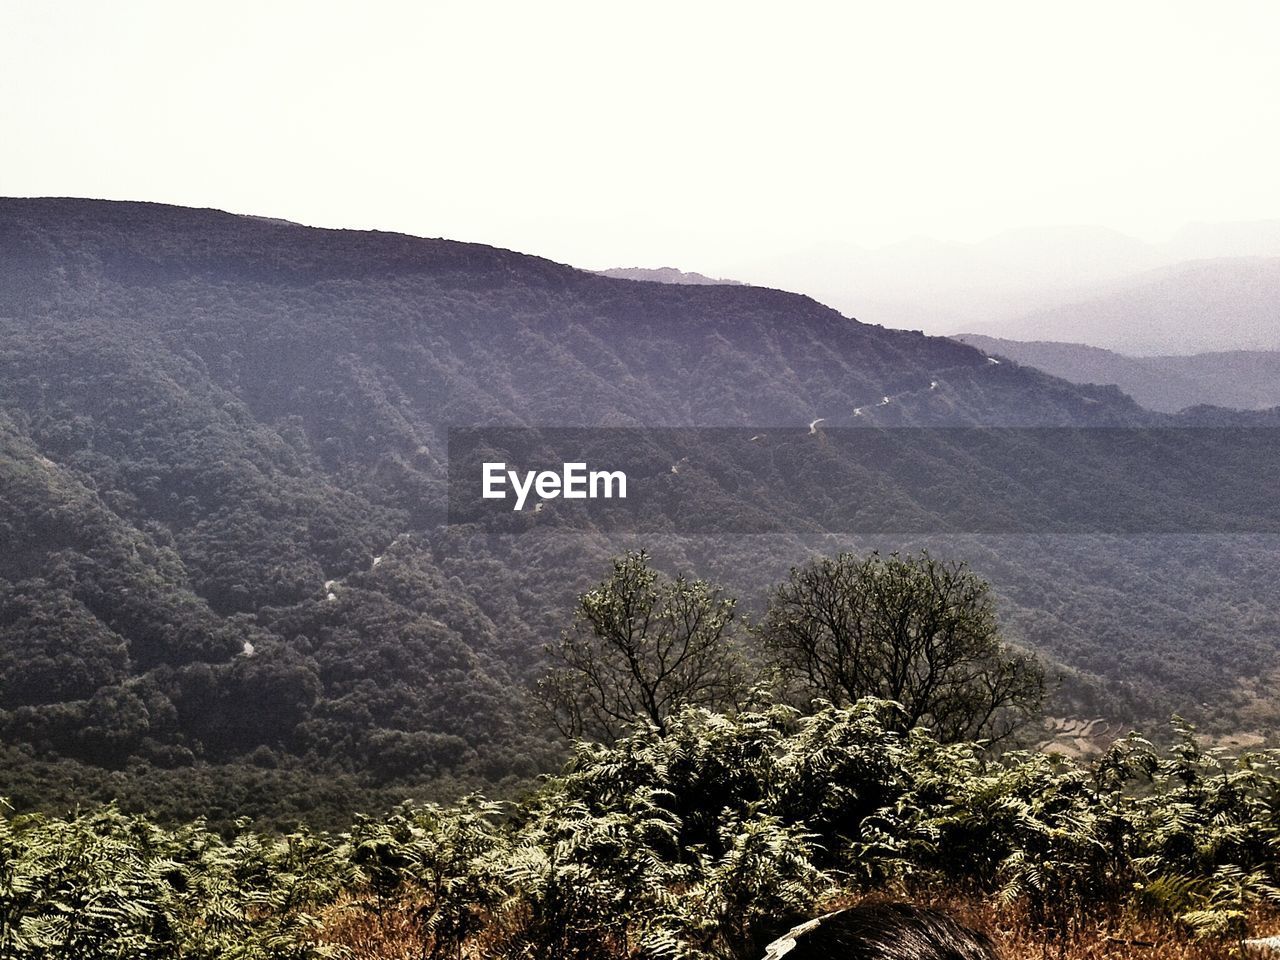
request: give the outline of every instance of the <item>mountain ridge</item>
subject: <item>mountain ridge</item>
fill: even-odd
[[[955,339],[1076,383],[1115,384],[1147,408],[1170,413],[1201,405],[1261,411],[1280,405],[1280,351],[1222,351],[1185,355],[1133,356],[1085,344],[1054,341],[1018,341],[973,334],[957,334]]]
[[[1077,342],[1142,356],[1234,350],[1267,351],[1280,349],[1280,319],[1275,304],[1280,301],[1280,257],[1249,256],[1190,260],[1150,270],[1104,286],[1088,298],[982,326],[973,332],[1013,340]]]
[[[649,268],[629,267],[627,268],[611,268],[594,272],[600,275],[618,279],[694,285],[746,285],[740,281],[714,278],[695,272],[684,271],[673,267]]]

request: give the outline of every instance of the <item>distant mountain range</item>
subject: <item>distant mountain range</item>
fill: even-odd
[[[1193,261],[1154,270],[1110,284],[1087,298],[981,326],[976,332],[1008,339],[1075,342],[1138,355],[1185,354],[1231,350],[1280,350],[1280,258],[1249,257]]]
[[[852,315],[887,326],[938,328],[940,316],[976,312],[995,299],[997,310],[977,315],[966,333],[1014,341],[1084,344],[1137,356],[1186,355],[1211,352],[1280,350],[1280,257],[1231,256],[1151,266],[1174,251],[1280,247],[1280,223],[1273,240],[1268,222],[1251,231],[1187,230],[1177,243],[1156,247],[1111,231],[1078,229],[1016,231],[967,247],[919,240],[860,255],[844,266],[818,259],[807,265],[815,282],[792,288],[809,290],[836,277],[863,276],[859,295],[846,304]],[[674,284],[739,284],[669,267],[656,269],[620,268],[599,272],[606,277]],[[1238,391],[1228,390],[1229,406],[1258,408],[1271,396],[1264,381],[1257,396],[1248,384],[1254,368],[1265,378],[1265,359],[1261,368],[1247,363],[1240,367],[1247,380]],[[896,276],[914,274],[909,285],[916,302],[878,300]],[[1203,392],[1208,380],[1195,390],[1163,394],[1143,389],[1141,397],[1158,397],[1150,406],[1166,411],[1177,398]],[[1211,378],[1216,370],[1230,375],[1230,363],[1207,362],[1192,366]],[[1080,379],[1049,365],[1032,364],[1080,383]],[[932,312],[925,302],[935,296],[946,309]]]
[[[686,272],[673,267],[651,268],[630,267],[632,268],[618,268],[596,271],[600,275],[612,278],[673,284],[702,285],[743,285],[740,281],[712,278],[696,272]]]
[[[1199,405],[1258,410],[1280,406],[1280,351],[1228,351],[1187,355],[1133,356],[1083,344],[1048,341],[1019,341],[972,334],[960,334],[954,338],[994,355],[1006,357],[1079,384],[1114,384],[1149,409],[1172,412]]]
[[[723,263],[722,272],[757,283],[802,291],[867,322],[934,333],[973,331],[1018,339],[1045,339],[1090,343],[1131,352],[1177,353],[1232,349],[1270,349],[1278,344],[1270,335],[1280,326],[1268,305],[1275,303],[1274,280],[1256,260],[1280,259],[1280,221],[1187,226],[1166,243],[1150,243],[1106,228],[1079,226],[1021,228],[975,243],[954,243],[918,238],[876,249],[830,243],[750,261]],[[1152,323],[1166,304],[1176,313],[1164,326]],[[1241,261],[1205,266],[1195,261]],[[1130,317],[1109,308],[1139,310]],[[1098,332],[1117,339],[1098,340]]]

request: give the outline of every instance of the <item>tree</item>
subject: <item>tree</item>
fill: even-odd
[[[719,710],[734,708],[746,689],[744,665],[731,631],[737,602],[703,581],[661,577],[649,564],[648,554],[631,551],[613,561],[613,575],[579,598],[572,625],[550,653],[557,664],[540,685],[540,695],[558,728],[568,736],[591,736],[611,743],[638,722],[647,722],[664,733],[670,716],[687,704]]]
[[[788,580],[775,588],[759,630],[772,663],[811,698],[823,698],[838,704],[870,696],[898,702],[901,729],[925,726],[944,742],[971,739],[1004,740],[1039,712],[1045,693],[1044,671],[1034,657],[1011,650],[999,638],[990,587],[961,563],[942,563],[923,551],[918,557],[842,554],[834,558],[822,558],[792,569]]]

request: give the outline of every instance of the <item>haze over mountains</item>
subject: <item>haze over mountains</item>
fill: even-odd
[[[978,331],[1011,339],[1029,339],[1079,342],[1136,355],[1185,354],[1232,350],[1272,350],[1280,348],[1280,258],[1231,258],[1187,262],[1141,274],[1106,286],[1087,299],[1033,312],[1018,318],[986,324]]]
[[[1149,243],[1109,229],[1090,227],[1022,228],[975,243],[949,243],[920,238],[877,249],[831,245],[796,251],[793,255],[726,265],[725,274],[806,293],[869,322],[939,334],[973,332],[1016,339],[1077,342],[1138,353],[1181,353],[1236,349],[1273,349],[1280,343],[1275,262],[1280,256],[1280,220],[1238,223],[1189,225],[1165,243]]]
[[[1145,410],[1115,388],[1079,386],[945,338],[863,324],[807,297],[760,287],[647,283],[604,277],[528,255],[476,245],[382,233],[311,229],[279,221],[158,205],[67,200],[0,200],[0,644],[0,725],[20,804],[141,790],[181,799],[184,790],[229,791],[191,771],[232,770],[257,785],[237,808],[311,796],[288,778],[336,771],[376,788],[411,781],[490,783],[530,776],[559,762],[557,740],[530,718],[528,692],[576,594],[599,579],[609,555],[647,546],[662,566],[719,580],[749,607],[794,564],[820,550],[928,547],[967,560],[997,587],[1006,633],[1062,668],[1061,708],[1133,718],[1183,710],[1222,725],[1262,723],[1273,705],[1252,687],[1280,651],[1280,547],[1275,536],[847,537],[818,535],[823,504],[876,495],[908,501],[919,491],[889,488],[876,463],[839,462],[809,425],[935,426],[1020,425],[1165,427],[1197,423],[1273,424],[1266,414],[1171,417]],[[557,528],[551,510],[507,536],[444,520],[449,427],[490,426],[747,426],[789,431],[801,442],[794,495],[752,505],[804,534],[708,537]],[[970,477],[990,504],[1057,452],[1028,436],[1025,462],[967,463],[945,442],[924,452],[929,470]],[[757,445],[709,446],[666,483],[675,504],[744,482]],[[1063,497],[1087,505],[1108,487],[1121,502],[1135,490],[1124,474],[1097,463],[1060,472]],[[1200,476],[1171,449],[1170,503]],[[1208,514],[1239,512],[1227,489]]]
[[[677,284],[708,285],[742,285],[740,281],[712,278],[696,272],[685,272],[673,267],[651,268],[631,267],[633,268],[614,268],[598,271],[600,275],[615,278]]]
[[[1201,404],[1248,410],[1259,410],[1280,406],[1280,351],[1230,351],[1168,356],[1132,356],[1083,344],[1046,341],[1020,341],[963,333],[954,339],[1077,383],[1115,384],[1145,407],[1170,413]]]

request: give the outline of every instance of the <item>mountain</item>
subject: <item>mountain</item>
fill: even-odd
[[[828,244],[733,266],[736,274],[753,280],[805,291],[830,304],[886,326],[941,332],[1006,318],[1076,299],[1104,284],[1167,262],[1159,251],[1137,239],[1109,229],[1082,225],[1010,230],[976,243],[943,242],[922,236],[871,249],[845,244]]]
[[[804,296],[751,286],[634,283],[491,247],[383,233],[313,229],[273,220],[150,204],[34,198],[0,201],[0,654],[0,752],[16,806],[62,807],[92,796],[187,817],[220,804],[260,817],[331,818],[397,792],[438,795],[480,784],[511,786],[560,763],[565,746],[531,708],[529,691],[543,668],[543,646],[564,627],[575,596],[599,580],[611,555],[646,546],[662,566],[722,582],[751,613],[790,566],[820,551],[921,548],[966,559],[996,587],[1006,634],[1060,665],[1062,712],[1127,720],[1179,711],[1220,727],[1239,726],[1241,702],[1266,723],[1270,703],[1252,693],[1277,654],[1280,551],[1273,536],[1213,533],[1264,518],[1257,486],[1188,446],[1213,432],[1177,433],[1156,483],[1096,455],[1065,455],[1057,434],[991,432],[989,456],[971,445],[975,425],[1163,429],[1167,426],[1272,422],[1204,409],[1177,419],[1145,410],[1114,388],[1078,386],[951,340],[863,324]],[[683,454],[656,433],[639,444],[678,469],[660,471],[674,512],[650,532],[520,513],[501,528],[448,520],[450,429],[475,426],[629,428],[602,435],[629,450],[638,427],[700,428]],[[1200,533],[1125,536],[1047,527],[1000,533],[843,534],[823,519],[894,502],[922,511],[933,486],[959,481],[957,506],[1030,511],[1032,522],[1096,504],[1155,519],[1194,510]],[[845,459],[836,429],[856,425],[970,429],[966,441],[917,432],[910,477],[875,458]],[[678,511],[720,508],[771,520],[773,532],[685,533]],[[767,428],[769,447],[743,439],[738,427]],[[757,488],[760,460],[783,482]],[[1040,505],[1032,494],[1048,481],[1059,496]]]
[[[873,249],[835,242],[722,266],[726,272],[760,283],[802,291],[867,320],[893,327],[922,329],[936,334],[972,329],[992,336],[1095,342],[1083,334],[1011,332],[1009,325],[1027,316],[1111,296],[1132,284],[1152,279],[1141,275],[1177,269],[1193,260],[1280,258],[1280,221],[1190,224],[1166,242],[1147,242],[1110,229],[1088,225],[1024,227],[969,244],[916,238]],[[1226,342],[1199,349],[1227,349],[1253,345]]]
[[[686,272],[672,267],[652,268],[630,267],[632,268],[613,268],[596,272],[600,275],[613,278],[674,284],[709,285],[742,285],[739,281],[713,278],[694,272]]]
[[[954,338],[991,354],[1005,357],[1076,383],[1114,384],[1148,409],[1172,412],[1199,405],[1255,410],[1280,406],[1280,351],[1229,351],[1178,356],[1132,356],[1083,344],[1046,341],[1015,341],[973,334],[960,334]]]
[[[977,328],[979,334],[1017,340],[1082,342],[1107,349],[1140,355],[1183,354],[1240,350],[1267,351],[1280,349],[1280,258],[1247,257],[1192,261],[1150,271],[1111,286],[1090,297]]]

